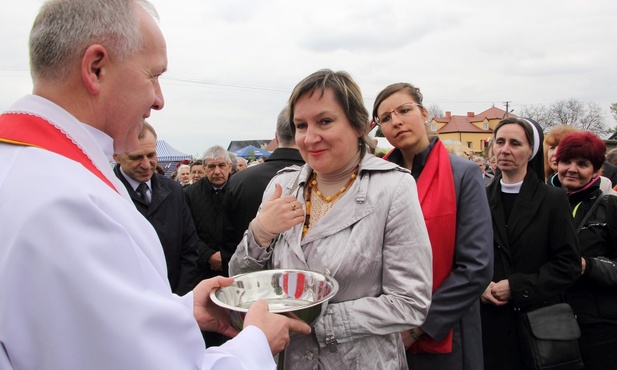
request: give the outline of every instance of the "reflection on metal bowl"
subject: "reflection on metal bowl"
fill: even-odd
[[[220,306],[230,310],[233,323],[238,329],[242,329],[244,316],[248,309],[256,300],[263,299],[268,302],[270,312],[281,313],[298,318],[312,326],[321,315],[327,303],[338,291],[338,283],[331,277],[312,271],[289,269],[275,269],[258,271],[234,276],[234,283],[230,286],[213,290],[210,295],[213,302]]]

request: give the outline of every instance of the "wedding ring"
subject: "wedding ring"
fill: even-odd
[[[296,212],[295,211],[296,209],[296,205],[294,202],[292,205],[292,211]]]

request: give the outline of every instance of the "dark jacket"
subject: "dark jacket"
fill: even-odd
[[[158,174],[154,174],[151,179],[151,187],[152,197],[148,206],[133,189],[120,170],[120,166],[116,165],[113,172],[122,181],[138,211],[147,218],[157,232],[162,245],[166,261],[169,282],[173,292],[180,295],[184,295],[193,289],[196,275],[197,249],[198,240],[194,224],[183,195],[182,187],[179,183]]]
[[[591,324],[617,324],[617,197],[610,195],[605,195],[578,232],[581,255],[586,259],[586,268],[584,273],[572,287],[567,292],[568,301],[574,309],[580,323]],[[599,180],[591,186],[579,192],[569,193],[570,207],[577,212],[574,217],[574,225],[578,227],[597,199],[603,195],[599,187]]]
[[[289,148],[278,148],[261,164],[250,167],[231,176],[226,187],[224,202],[224,209],[226,216],[226,222],[224,236],[224,243],[225,249],[222,253],[224,261],[229,261],[250,223],[255,216],[262,201],[263,193],[271,179],[283,168],[294,165],[302,166],[305,162],[297,149]],[[229,266],[224,266],[225,271]]]
[[[198,246],[199,257],[198,260],[198,281],[226,273],[225,272],[217,271],[211,269],[209,261],[210,257],[217,252],[221,251],[223,243],[223,227],[224,215],[222,205],[226,187],[219,189],[215,189],[206,176],[197,182],[188,186],[183,189],[187,204],[194,221],[198,236],[201,242]],[[228,261],[223,260],[223,269],[227,265]]]
[[[572,222],[566,194],[562,189],[547,186],[539,180],[534,171],[529,170],[515,199],[509,219],[505,219],[503,196],[501,191],[500,174],[487,189],[493,225],[495,262],[493,281],[509,280],[512,298],[508,304],[499,307],[488,304],[481,304],[485,369],[520,369],[520,354],[516,332],[516,320],[514,306],[525,310],[558,302],[565,291],[580,276],[581,266],[578,242]]]

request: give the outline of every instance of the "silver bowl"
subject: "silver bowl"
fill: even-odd
[[[291,317],[299,318],[311,326],[319,319],[327,303],[338,292],[338,283],[331,277],[312,271],[289,269],[274,269],[257,271],[234,276],[234,282],[229,286],[213,290],[210,294],[211,300],[218,305],[231,311],[233,326],[242,330],[244,317],[250,306],[259,299],[264,299],[269,303],[269,312],[285,314]]]

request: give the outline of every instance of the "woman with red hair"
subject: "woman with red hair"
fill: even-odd
[[[562,187],[567,191],[572,211],[574,224],[577,229],[582,259],[582,275],[573,286],[568,289],[567,297],[578,318],[581,334],[579,344],[585,369],[614,369],[617,363],[617,296],[617,197],[603,194],[600,188],[600,172],[605,159],[606,146],[603,141],[591,132],[584,131],[570,134],[561,140],[557,154],[557,174]]]
[[[546,183],[553,186],[560,187],[559,179],[557,173],[557,163],[556,156],[560,141],[568,135],[580,131],[577,128],[565,125],[561,125],[552,128],[550,132],[545,136],[543,148],[544,150],[544,168]],[[600,187],[604,193],[615,195],[617,194],[612,188],[617,185],[612,183],[610,179],[600,175]]]

